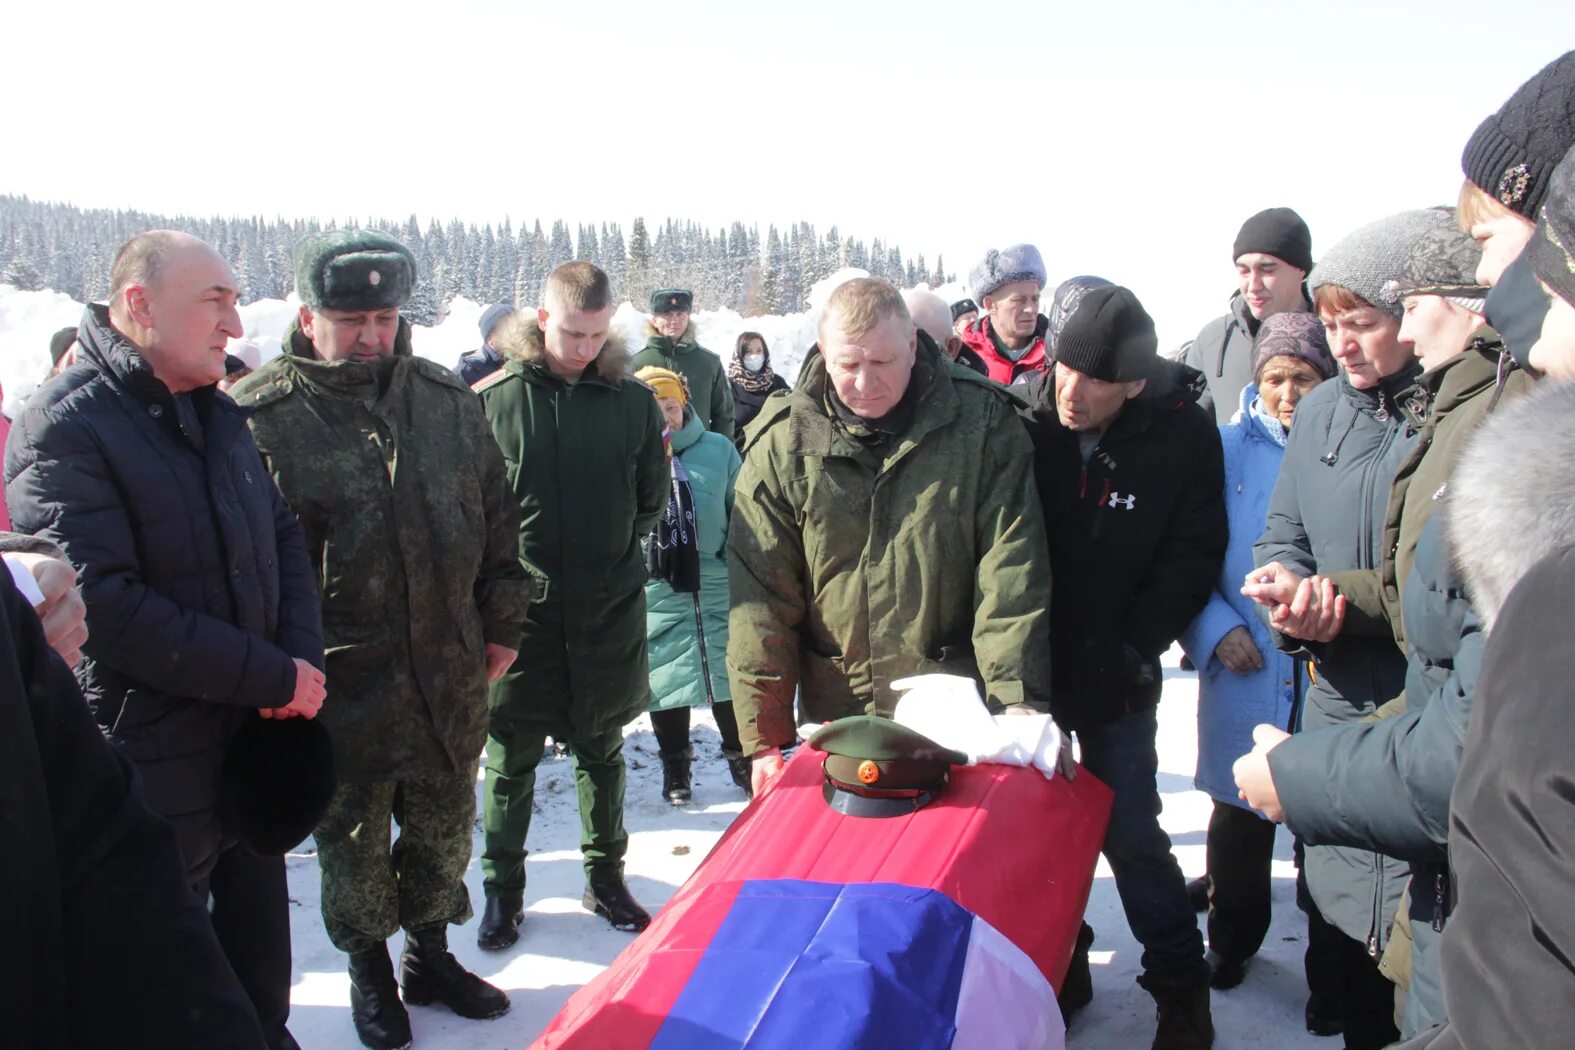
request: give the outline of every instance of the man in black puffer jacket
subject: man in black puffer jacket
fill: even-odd
[[[1142,986],[1155,997],[1160,1015],[1155,1050],[1184,1050],[1212,1045],[1208,968],[1198,927],[1170,841],[1158,823],[1156,713],[1163,683],[1159,659],[1205,605],[1224,559],[1228,528],[1223,498],[1224,474],[1220,437],[1212,418],[1195,404],[1204,384],[1197,370],[1158,358],[1154,325],[1130,290],[1108,285],[1087,290],[1057,337],[1055,367],[1028,387],[1027,427],[1035,448],[1037,484],[1049,536],[1052,578],[1052,713],[1060,725],[1077,733],[1085,767],[1115,791],[1115,801],[1104,846],[1133,933],[1144,946]],[[1063,1010],[1076,1009],[1092,995],[1087,956],[1093,932],[1085,926],[1061,994]]]
[[[6,451],[6,497],[16,530],[53,539],[78,570],[90,636],[77,674],[98,724],[141,774],[148,805],[174,826],[189,880],[203,900],[215,879],[215,924],[276,1048],[295,1045],[284,1030],[290,970],[288,911],[283,859],[224,849],[235,834],[220,820],[220,775],[231,740],[249,718],[314,716],[324,697],[319,599],[300,526],[274,485],[246,427],[246,413],[215,388],[225,374],[225,343],[240,334],[235,276],[213,248],[185,234],[154,230],[123,245],[111,270],[110,305],[89,305],[79,329],[77,364],[42,387],[13,428]]]

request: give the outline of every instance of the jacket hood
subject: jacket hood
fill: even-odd
[[[696,444],[707,432],[696,414],[692,411],[686,411],[684,425],[671,437],[671,447],[674,454],[681,454]]]
[[[514,360],[526,365],[546,367],[546,356],[544,334],[533,313],[523,318],[517,315],[501,324],[498,331],[499,348],[505,361]],[[614,383],[632,376],[632,356],[619,333],[615,331],[610,333],[599,354],[592,362],[596,375],[609,383]]]

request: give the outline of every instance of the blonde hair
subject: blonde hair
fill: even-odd
[[[1468,179],[1462,183],[1457,205],[1457,222],[1461,231],[1469,235],[1475,226],[1508,216],[1522,217]]]
[[[605,272],[592,263],[576,260],[559,265],[548,275],[543,290],[543,302],[549,309],[554,305],[566,312],[596,312],[609,308],[612,304],[610,282]]]
[[[900,317],[911,325],[912,318],[900,292],[891,283],[875,278],[858,278],[846,282],[835,289],[828,300],[820,316],[819,329],[823,335],[828,323],[835,317],[839,329],[848,336],[858,336],[867,333],[889,317]]]

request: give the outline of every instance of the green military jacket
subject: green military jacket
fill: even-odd
[[[1050,563],[1030,444],[1016,415],[1014,395],[920,343],[912,382],[923,384],[914,417],[902,434],[875,448],[857,442],[827,411],[827,371],[816,349],[791,394],[769,399],[752,425],[738,482],[728,548],[732,598],[727,664],[743,750],[747,754],[793,741],[795,690],[808,723],[861,713],[890,714],[897,698],[890,684],[911,674],[948,673],[976,677],[992,705],[1050,707]]]
[[[488,718],[485,642],[516,648],[533,586],[515,557],[519,513],[508,492],[503,460],[472,392],[446,368],[411,355],[408,328],[402,320],[394,356],[376,364],[318,361],[308,340],[294,324],[284,338],[284,353],[235,386],[231,396],[251,410],[251,430],[279,489],[302,523],[322,594],[327,696],[319,717],[334,738],[341,779],[382,780],[472,768],[484,742]]]
[[[1417,416],[1418,442],[1400,466],[1387,502],[1381,563],[1379,569],[1336,572],[1329,577],[1348,602],[1344,631],[1378,637],[1393,636],[1403,652],[1406,648],[1401,591],[1414,563],[1417,544],[1466,442],[1501,394],[1514,395],[1530,387],[1530,377],[1511,363],[1496,332],[1484,326],[1475,332],[1465,350],[1436,369],[1420,375],[1413,395],[1403,393],[1396,398],[1404,410]]]
[[[540,329],[532,323],[512,327],[503,344],[504,368],[476,384],[484,412],[505,458],[507,490],[521,511],[516,553],[523,567],[540,580],[544,596],[527,618],[521,655],[514,671],[493,688],[493,705],[514,705],[514,718],[525,708],[540,716],[543,730],[555,736],[567,731],[595,734],[621,727],[644,710],[647,688],[644,587],[648,574],[640,540],[654,528],[667,503],[670,479],[662,438],[663,418],[651,390],[630,377],[630,356],[615,335],[575,384],[566,381],[548,368]]]
[[[647,344],[634,356],[632,371],[653,365],[678,372],[686,378],[690,392],[689,407],[705,428],[733,440],[735,431],[735,413],[731,383],[727,377],[725,365],[718,356],[695,342],[693,324],[689,326],[678,340],[660,335],[649,323],[646,327]]]

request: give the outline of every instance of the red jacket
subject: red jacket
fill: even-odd
[[[966,328],[962,336],[963,341],[986,365],[988,378],[1008,386],[1021,374],[1046,370],[1050,364],[1045,337],[1048,327],[1048,318],[1043,315],[1039,316],[1032,341],[1024,354],[1015,362],[1001,353],[997,348],[989,330],[989,317],[983,314]]]

